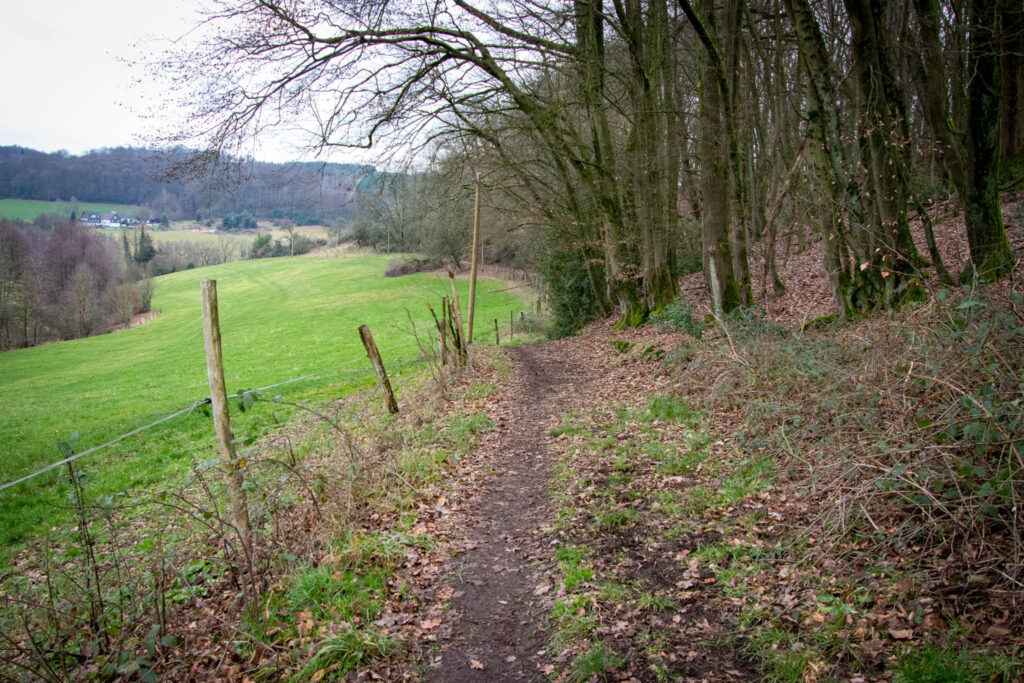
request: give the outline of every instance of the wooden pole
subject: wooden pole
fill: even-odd
[[[427,304],[428,308],[431,313],[438,331],[438,357],[442,365],[446,364],[445,332],[441,320],[444,320],[445,313],[442,309],[442,319],[439,320],[432,306],[428,302]],[[442,306],[446,306],[446,300],[442,297]]]
[[[466,356],[468,352],[464,326],[461,311],[461,306],[455,282],[455,276],[453,271],[449,269],[448,273],[450,280],[453,296],[454,319],[457,324],[460,350],[460,358],[465,365]]]
[[[466,341],[467,345],[472,344],[478,267],[480,216],[480,199],[481,185],[479,172],[476,172],[476,185],[473,227],[469,303],[468,310],[468,327]]]
[[[243,544],[243,560],[247,560],[251,535],[246,493],[243,487],[243,478],[239,462],[236,456],[230,422],[224,376],[216,281],[204,279],[201,283],[202,301],[202,313],[210,397],[219,452],[224,465],[231,502],[233,520]]]
[[[499,328],[497,318],[494,319],[495,342],[496,346],[500,346]]]
[[[514,312],[510,310],[510,339],[514,341]]]
[[[372,363],[377,376],[379,386],[381,387],[385,395],[385,403],[386,407],[391,414],[397,414],[399,411],[398,405],[393,393],[392,388],[381,358],[372,336],[367,325],[363,325],[358,328],[363,344]]]
[[[446,365],[450,362],[448,336],[447,332],[449,323],[448,318],[450,309],[447,297],[442,297],[441,339],[442,355],[442,364]]]

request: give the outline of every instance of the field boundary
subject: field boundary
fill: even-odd
[[[159,425],[211,402],[211,398],[207,396],[194,402],[187,406],[148,424],[120,435],[106,442],[60,460],[22,477],[0,485],[0,491],[24,482],[97,451],[115,444],[128,437],[135,435]],[[257,388],[231,394],[227,398],[240,398],[245,394],[257,393],[314,377],[363,361],[371,361],[367,356],[362,356],[331,367]],[[381,350],[385,352],[399,348],[399,344]]]

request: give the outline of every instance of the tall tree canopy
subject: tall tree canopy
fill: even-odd
[[[964,207],[973,262],[967,277],[1000,277],[1012,263],[998,204],[1001,133],[1020,124],[1001,104],[1020,112],[1020,89],[1000,71],[1004,54],[1019,42],[1019,11],[990,3],[930,0],[903,3],[788,0],[676,0],[481,1],[221,0],[207,19],[202,46],[160,63],[179,78],[194,115],[177,141],[201,142],[201,168],[244,154],[253,137],[283,127],[304,130],[313,149],[383,145],[391,150],[432,150],[436,170],[466,164],[487,172],[490,202],[516,225],[528,224],[539,245],[538,264],[553,291],[584,292],[590,314],[618,311],[624,324],[637,324],[678,295],[677,278],[689,265],[700,261],[716,312],[754,304],[747,244],[765,240],[766,268],[777,291],[783,287],[773,263],[777,223],[801,214],[817,220],[837,309],[843,315],[898,303],[919,293],[923,269],[930,265],[910,237],[909,214],[924,211],[921,187],[952,186]],[[929,239],[929,254],[942,273],[938,253]]]

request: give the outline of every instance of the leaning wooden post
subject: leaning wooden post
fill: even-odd
[[[442,309],[442,318],[439,320],[432,306],[427,302],[428,309],[431,313],[438,331],[438,355],[441,365],[447,364],[447,352],[445,340],[445,332],[443,324],[445,313]],[[446,300],[442,297],[442,307],[447,305]]]
[[[243,479],[233,442],[225,384],[216,284],[216,280],[203,280],[201,284],[203,324],[210,397],[219,451],[225,467],[234,523],[243,543],[243,560],[247,559],[251,535],[246,493],[243,487]]]
[[[457,325],[461,351],[460,357],[465,365],[465,360],[468,353],[468,344],[466,340],[465,331],[461,311],[461,306],[455,282],[455,276],[453,271],[449,269],[448,273],[450,280],[453,296],[452,300],[454,307],[455,321]]]
[[[496,346],[500,346],[499,328],[497,318],[494,319],[495,342]]]
[[[385,394],[385,403],[388,410],[391,414],[397,414],[399,411],[398,405],[393,393],[388,376],[377,348],[367,325],[364,324],[358,328],[362,342],[372,363],[377,376],[378,382]]]
[[[478,267],[480,216],[480,195],[481,185],[479,172],[476,172],[476,185],[473,227],[469,303],[468,310],[468,326],[466,340],[467,345],[472,344]]]

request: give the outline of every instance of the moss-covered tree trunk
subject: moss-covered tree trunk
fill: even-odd
[[[1015,175],[1007,180],[1018,180],[1020,176],[1024,176],[1024,4],[1018,0],[1004,0],[1000,3],[1002,36],[1002,49],[1003,98],[1001,132],[1001,164]]]
[[[904,155],[909,143],[903,94],[895,76],[886,20],[886,5],[880,0],[843,0],[850,20],[855,79],[858,93],[861,160],[866,171],[865,193],[871,222],[852,236],[859,265],[855,279],[861,291],[855,293],[854,302],[858,308],[867,309],[895,304],[919,288],[907,284],[916,277],[915,271],[921,260],[909,230],[907,207],[909,173]]]
[[[999,198],[1000,136],[1001,116],[1000,107],[1002,79],[998,31],[998,16],[996,4],[990,0],[970,0],[970,60],[972,76],[969,86],[966,196],[964,200],[965,220],[970,249],[971,262],[962,274],[962,279],[978,278],[986,280],[999,278],[1010,271],[1013,262],[1004,226]]]
[[[603,286],[602,299],[608,300],[619,308],[625,320],[642,322],[647,316],[626,247],[633,237],[628,232],[621,191],[616,179],[616,157],[604,100],[606,75],[603,8],[601,0],[575,0],[574,5],[578,54],[580,95],[586,112],[590,135],[590,149],[593,163],[582,169],[581,174],[592,176],[595,199],[600,213],[599,222],[605,267],[601,282]],[[593,262],[588,259],[588,271],[594,281]]]
[[[672,301],[678,293],[678,286],[673,273],[671,258],[669,206],[671,199],[668,187],[668,99],[666,95],[665,61],[670,58],[668,51],[669,38],[666,0],[651,0],[645,4],[639,0],[625,0],[615,6],[630,61],[627,84],[632,116],[627,153],[633,195],[640,261],[643,304],[646,310],[623,320],[622,324],[635,324],[644,320],[648,311],[658,309]]]
[[[842,209],[849,184],[843,165],[838,113],[830,61],[819,26],[807,0],[785,0],[785,4],[796,33],[801,63],[807,76],[807,112],[808,128],[807,161],[825,194],[825,200],[822,236],[825,265],[837,311],[843,318],[855,313],[852,298],[853,283],[848,236]]]
[[[703,45],[698,110],[701,202],[702,256],[704,275],[716,315],[726,313],[752,300],[749,271],[744,250],[740,259],[733,253],[736,228],[732,223],[731,203],[734,196],[734,169],[739,147],[730,104],[729,88],[725,62],[718,47],[714,3],[709,0],[700,2],[695,10],[687,0],[678,1]]]

